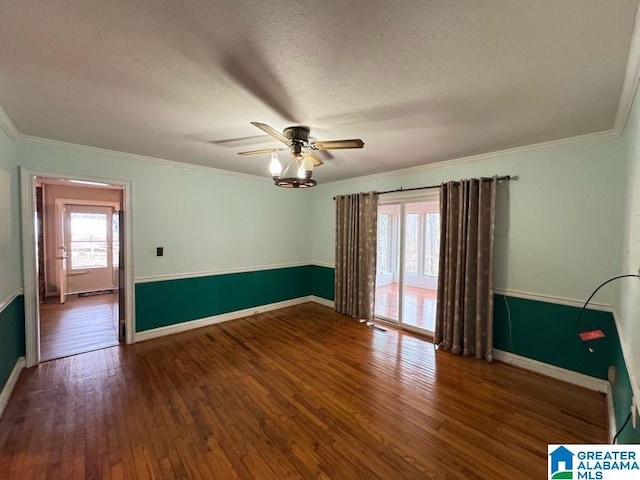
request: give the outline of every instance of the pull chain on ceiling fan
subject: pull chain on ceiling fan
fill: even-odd
[[[254,155],[271,153],[270,171],[276,185],[285,188],[306,188],[315,186],[317,182],[311,179],[313,167],[322,165],[323,161],[312,151],[327,150],[363,148],[364,142],[360,139],[331,140],[327,141],[309,141],[310,128],[303,126],[292,126],[285,128],[282,134],[267,124],[256,122],[250,122],[256,127],[285,144],[288,148],[275,148],[238,152],[241,155]],[[290,159],[284,171],[277,158],[277,152],[290,150]]]

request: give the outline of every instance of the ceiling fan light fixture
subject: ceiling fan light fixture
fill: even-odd
[[[281,175],[282,171],[282,166],[279,161],[277,155],[277,153],[273,152],[271,154],[271,160],[269,168],[272,177],[278,177]]]
[[[306,168],[306,160],[301,158],[303,157],[297,158],[292,155],[284,171],[274,174],[272,170],[272,177],[276,186],[284,188],[310,188],[316,186],[317,182],[311,178],[312,174],[312,169],[308,170]],[[296,176],[292,176],[295,172]]]
[[[316,181],[310,178],[306,179],[302,179],[295,177],[291,178],[275,178],[274,182],[276,186],[284,188],[309,188],[313,187],[317,185]]]
[[[307,155],[306,157],[305,155],[303,162],[303,166],[305,171],[313,172],[314,166],[314,164],[311,156]]]
[[[238,152],[239,155],[257,155],[271,152],[270,172],[276,186],[287,188],[308,188],[316,186],[317,182],[311,178],[314,167],[322,165],[323,161],[314,154],[314,150],[328,150],[362,148],[365,143],[360,139],[352,139],[321,141],[309,141],[310,127],[298,125],[285,128],[282,134],[269,125],[258,122],[250,122],[256,127],[286,145],[290,152],[290,158],[285,168],[278,161],[276,152],[286,148],[264,149]]]

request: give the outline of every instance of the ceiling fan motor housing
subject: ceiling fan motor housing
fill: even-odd
[[[310,129],[304,126],[292,126],[284,129],[283,133],[285,137],[292,141],[292,143],[301,143],[307,145],[309,141],[309,137]]]

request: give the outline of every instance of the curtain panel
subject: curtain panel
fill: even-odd
[[[436,322],[434,342],[438,347],[457,354],[474,355],[480,359],[493,360],[493,251],[497,177],[443,183],[440,192],[441,234]]]
[[[335,290],[335,311],[360,319],[373,320],[374,312],[377,236],[377,208],[378,194],[373,192],[337,196],[335,201],[336,205]]]

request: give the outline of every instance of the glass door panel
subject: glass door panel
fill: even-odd
[[[399,267],[400,204],[380,205],[378,209],[377,260],[376,283],[375,316],[388,321],[398,322],[400,313],[399,278]]]
[[[430,333],[434,331],[437,294],[437,282],[439,251],[439,205],[437,200],[429,201],[408,203],[404,203],[404,263],[402,285],[402,311],[401,324],[416,329]]]

